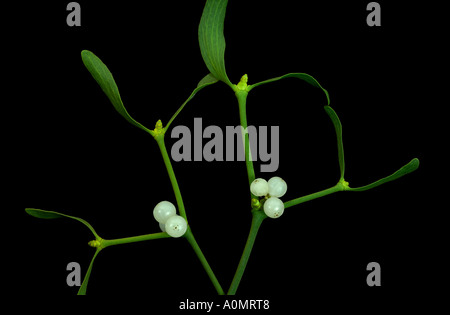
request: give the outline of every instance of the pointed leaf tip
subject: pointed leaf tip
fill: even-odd
[[[351,191],[363,191],[368,190],[388,182],[395,180],[404,176],[416,170],[419,166],[419,159],[415,158],[410,161],[410,162],[403,166],[395,172],[392,174],[370,184],[361,187],[351,188],[350,187],[346,190]]]
[[[51,211],[47,211],[38,209],[30,208],[26,208],[25,211],[30,215],[37,218],[48,219],[61,218],[62,216],[58,213]]]
[[[66,218],[68,218],[76,220],[80,222],[86,226],[92,232],[96,239],[100,238],[93,228],[88,222],[83,219],[76,217],[71,216],[56,212],[52,211],[38,209],[32,208],[26,208],[25,211],[30,215],[37,218],[44,219]]]

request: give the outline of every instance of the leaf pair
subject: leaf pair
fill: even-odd
[[[57,212],[38,209],[30,208],[26,208],[25,211],[30,215],[37,218],[46,219],[69,218],[80,222],[86,226],[94,235],[96,240],[101,240],[101,239],[90,224],[86,221],[80,218],[63,214]],[[85,295],[86,293],[88,283],[93,265],[95,259],[97,255],[100,251],[102,247],[97,247],[96,251],[91,261],[83,281],[78,291],[78,295]]]
[[[415,158],[408,163],[403,166],[395,172],[388,176],[374,182],[370,184],[356,188],[346,187],[345,190],[350,191],[363,191],[374,188],[380,185],[397,179],[416,170],[419,166],[419,160]],[[344,179],[345,165],[343,144],[342,135],[342,125],[338,116],[334,110],[328,105],[324,107],[326,112],[332,121],[336,132],[337,137],[338,157],[340,169],[340,181],[342,182]]]
[[[225,16],[228,0],[207,0],[203,11],[198,30],[198,39],[202,57],[208,69],[214,77],[230,86],[231,88],[236,89],[230,81],[226,73],[224,55],[225,57],[225,49],[226,45],[224,35],[224,24]],[[330,103],[328,92],[320,86],[320,84],[310,75],[303,73],[290,73],[285,75],[257,83],[249,86],[247,91],[249,91],[255,87],[289,77],[293,77],[301,79],[323,90],[327,98],[327,104]]]
[[[154,136],[155,136],[154,131],[149,129],[138,122],[130,116],[122,102],[117,85],[111,73],[105,64],[93,53],[87,50],[83,50],[81,53],[83,63],[109,99],[118,113],[130,123]],[[193,98],[196,93],[205,87],[218,81],[213,75],[209,74],[199,82],[196,88],[173,116],[165,127],[166,130],[179,113],[189,101]]]
[[[226,73],[224,57],[225,49],[225,40],[223,32],[225,15],[228,0],[208,0],[205,6],[200,22],[198,34],[200,48],[203,59],[210,72],[218,79],[235,89],[229,80]],[[328,92],[319,83],[316,79],[309,75],[304,73],[290,73],[285,75],[267,80],[247,86],[246,91],[248,92],[261,85],[291,77],[300,79],[320,89],[324,92],[327,99],[327,104],[324,108],[333,123],[337,136],[338,156],[340,171],[340,182],[344,181],[345,166],[342,136],[342,125],[336,113],[330,106],[330,100]],[[417,169],[419,165],[419,160],[415,158],[392,174],[375,182],[368,185],[356,188],[345,187],[349,191],[364,191],[399,178]]]

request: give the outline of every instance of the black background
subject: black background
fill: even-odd
[[[357,299],[370,305],[405,297],[421,296],[439,281],[437,242],[440,231],[436,226],[440,214],[425,191],[430,165],[437,163],[427,154],[436,125],[430,123],[431,96],[437,93],[429,84],[440,56],[432,54],[440,44],[431,37],[429,19],[438,9],[431,6],[407,6],[381,0],[381,27],[369,27],[366,23],[368,1],[325,2],[259,1],[229,1],[225,23],[226,67],[229,79],[235,84],[247,72],[250,84],[291,72],[305,72],[315,77],[330,93],[331,105],[342,119],[346,160],[346,180],[354,187],[364,185],[392,173],[416,156],[422,161],[419,171],[368,192],[335,194],[288,209],[281,219],[264,221],[238,292],[241,297],[271,298],[272,310],[298,304],[306,294],[325,298]],[[80,51],[86,49],[93,51],[112,71],[129,114],[151,130],[158,119],[166,123],[207,72],[198,47],[197,30],[204,1],[153,2],[144,6],[136,2],[81,1],[81,27],[66,26],[66,2],[57,4],[39,3],[23,8],[13,8],[20,17],[9,24],[23,26],[18,36],[11,36],[9,51],[20,61],[9,64],[15,70],[11,81],[21,125],[13,128],[20,137],[15,163],[20,219],[20,253],[14,255],[12,289],[22,294],[75,295],[79,288],[66,286],[67,264],[73,261],[81,263],[83,276],[94,252],[86,243],[93,237],[83,225],[71,220],[40,220],[27,216],[23,209],[29,207],[57,211],[86,219],[106,240],[160,231],[152,215],[153,206],[162,200],[176,201],[158,148],[151,136],[127,123],[115,110],[81,62]],[[258,126],[280,126],[280,164],[276,174],[259,173],[259,163],[255,163],[256,177],[282,176],[289,186],[285,201],[333,186],[339,177],[334,129],[323,108],[327,100],[319,90],[299,80],[287,79],[252,90],[247,101],[248,124]],[[173,162],[193,233],[225,290],[229,287],[244,246],[251,220],[245,164],[241,162]],[[166,300],[173,311],[187,297],[203,300],[215,297],[215,290],[187,242],[182,239],[166,239],[107,248],[95,260],[87,295],[145,295],[151,303]],[[238,106],[232,91],[222,82],[201,90],[171,125],[185,125],[193,130],[194,116],[203,118],[203,125],[232,126],[239,125]],[[366,286],[366,265],[373,260],[381,265],[381,288]],[[177,140],[165,134],[168,151]]]

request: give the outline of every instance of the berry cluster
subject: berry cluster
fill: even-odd
[[[250,189],[252,194],[259,197],[264,197],[264,211],[267,216],[271,218],[278,218],[283,214],[284,210],[284,204],[279,198],[285,194],[287,190],[287,184],[282,178],[278,177],[272,177],[268,182],[264,179],[260,178],[255,179],[251,184]]]
[[[182,237],[180,236],[184,235],[187,229],[187,224],[186,220],[182,217],[176,214],[176,208],[171,202],[167,201],[160,201],[155,207],[153,211],[154,217],[159,224],[162,231],[166,233],[175,238]]]

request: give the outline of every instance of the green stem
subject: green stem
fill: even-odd
[[[150,240],[165,238],[171,238],[168,234],[164,232],[159,232],[161,233],[155,233],[137,236],[108,240],[105,239],[101,241],[101,245],[100,246],[101,248],[105,248],[109,246],[138,242]]]
[[[194,237],[190,228],[189,227],[184,236],[188,241],[189,242],[200,261],[203,267],[207,273],[218,294],[220,295],[224,295],[224,292],[220,284],[210,266],[202,252],[199,246]]]
[[[187,223],[187,219],[183,201],[179,187],[172,167],[170,159],[165,146],[164,139],[164,135],[165,131],[160,131],[163,129],[159,128],[156,133],[155,137],[154,137],[157,142],[161,152],[174,192],[176,198],[179,211],[181,216],[185,218]],[[190,228],[189,227],[184,236],[188,241],[194,250],[202,265],[207,273],[218,293],[218,294],[223,295],[224,293],[218,281],[206,259],[195,239]]]
[[[230,295],[234,295],[236,292],[242,278],[252,250],[258,231],[263,221],[267,217],[261,209],[252,211],[253,216],[252,220],[251,227],[245,247],[238,266],[234,277],[227,294]],[[345,181],[341,180],[334,186],[330,188],[311,194],[298,198],[289,201],[284,204],[286,208],[308,201],[328,195],[339,191],[343,191],[347,184]]]
[[[255,180],[255,174],[250,151],[249,136],[247,128],[246,101],[248,95],[247,84],[247,75],[244,75],[234,91],[237,98],[239,107],[240,122],[244,136],[244,152],[249,185]],[[261,211],[257,211],[253,211],[252,222],[248,238],[234,277],[227,294],[231,296],[235,294],[242,278],[248,261],[260,226],[261,226],[262,222],[267,216]],[[256,197],[251,193],[251,199]]]
[[[298,204],[318,198],[337,192],[342,191],[346,188],[345,187],[346,183],[343,180],[339,182],[334,186],[330,188],[314,193],[304,196],[288,201],[284,203],[285,209]]]
[[[246,105],[246,101],[248,93],[246,90],[237,90],[235,93],[238,101],[239,107],[240,123],[243,129],[244,135],[244,144],[245,158],[248,176],[249,184],[253,182],[255,178],[255,174],[252,160],[250,157],[249,135],[247,131],[247,127]]]
[[[261,211],[253,211],[252,214],[253,214],[251,226],[247,241],[242,255],[235,274],[229,289],[227,295],[234,295],[237,290],[243,275],[251,253],[258,231],[263,221],[267,216]]]
[[[180,214],[187,222],[187,219],[183,201],[179,187],[172,166],[167,150],[165,146],[164,137],[164,132],[159,134],[154,137],[159,147],[170,179],[173,189],[177,203]]]

